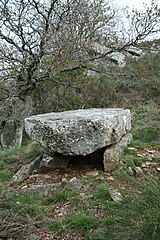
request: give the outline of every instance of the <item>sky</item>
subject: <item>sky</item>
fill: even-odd
[[[134,8],[139,10],[144,9],[144,4],[148,4],[146,5],[151,6],[151,4],[152,0],[111,0],[112,3],[114,7],[115,7],[120,10],[121,8],[125,8],[127,5],[130,9]],[[160,38],[160,32],[159,32],[155,34],[147,37],[148,41],[149,40],[157,38]],[[157,0],[156,3],[157,3],[159,8],[160,8],[160,0]],[[125,23],[126,22],[124,18],[123,24],[125,24],[127,26]],[[123,19],[123,15],[119,15],[121,16],[121,20]]]
[[[150,5],[151,1],[152,0],[114,0],[115,5],[116,3],[117,8],[118,6],[123,7],[128,6],[132,8],[134,5],[134,7],[139,9],[143,8],[143,3],[148,4],[146,5]],[[157,0],[157,2],[160,8],[160,0]]]

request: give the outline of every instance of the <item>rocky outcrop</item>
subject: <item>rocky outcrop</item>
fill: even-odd
[[[111,62],[113,62],[118,65],[118,66],[123,67],[126,65],[126,57],[123,53],[119,52],[114,52],[108,55],[108,56]]]
[[[75,156],[80,155],[84,156],[95,153],[97,151],[102,149],[105,150],[104,157],[104,168],[106,172],[107,168],[107,161],[113,161],[111,152],[114,152],[115,161],[119,161],[121,155],[125,147],[129,142],[131,138],[130,134],[128,134],[131,128],[131,117],[129,109],[112,108],[114,109],[82,109],[70,111],[60,112],[55,112],[51,113],[32,116],[25,119],[25,129],[27,134],[34,140],[35,140],[41,144],[46,152],[51,156],[52,156],[49,160],[53,159],[53,164],[50,162],[51,165],[53,165],[55,160],[57,166],[58,153],[62,162],[62,155],[67,156]],[[110,150],[113,148],[113,151]],[[56,156],[56,159],[53,157]]]
[[[128,59],[137,58],[141,57],[143,55],[143,51],[139,48],[134,46],[130,46],[125,48],[121,47],[124,45],[117,47],[117,50],[119,47],[119,51],[115,50],[114,50],[103,45],[98,43],[94,42],[91,46],[89,50],[89,54],[97,56],[103,56],[103,60],[105,60],[109,63],[112,63],[117,65],[120,67],[124,67],[126,64],[128,60]]]
[[[135,56],[139,57],[142,56],[143,52],[142,50],[136,47],[132,46],[131,46],[127,48],[126,47],[126,51],[132,55]]]
[[[24,118],[28,116],[31,112],[32,106],[32,101],[30,97],[26,97],[26,98],[27,99],[23,100],[18,97],[14,96],[7,96],[2,100],[0,102],[0,150],[4,150],[8,149],[12,147],[17,147],[21,146],[24,126]]]

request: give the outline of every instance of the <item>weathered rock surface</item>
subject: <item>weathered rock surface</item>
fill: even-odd
[[[144,54],[142,50],[141,49],[134,46],[131,46],[123,49],[122,46],[117,46],[117,47],[122,50],[118,51],[113,51],[113,49],[107,47],[101,44],[95,42],[94,41],[89,50],[89,54],[97,56],[103,56],[103,62],[104,60],[108,61],[104,64],[108,63],[112,63],[117,65],[120,67],[124,67],[127,63],[128,59],[136,59],[140,58]],[[94,74],[94,72],[89,72],[89,74]],[[101,63],[100,65],[102,65],[102,60]]]
[[[40,171],[44,171],[50,169],[59,168],[63,169],[67,168],[68,165],[70,160],[71,160],[71,156],[65,156],[61,154],[59,154],[49,155],[45,153],[42,158],[42,161],[40,163],[40,167],[39,165]]]
[[[108,55],[108,56],[111,61],[115,63],[121,67],[124,67],[126,64],[126,58],[124,54],[120,52],[114,52]]]
[[[128,133],[124,135],[119,142],[108,147],[106,149],[103,156],[104,169],[105,171],[109,171],[113,170],[114,166],[118,164],[122,157],[124,150],[131,141],[132,139],[132,134]]]
[[[118,190],[114,189],[109,189],[110,195],[113,201],[117,203],[118,203],[122,202],[123,198],[122,200],[122,195],[121,194]]]
[[[22,138],[24,127],[24,118],[28,116],[31,113],[32,109],[32,101],[30,97],[26,97],[25,101],[22,100],[18,97],[7,97],[0,101],[0,151],[8,149],[14,147],[20,147],[22,142]]]
[[[127,48],[126,51],[133,55],[138,56],[138,57],[142,56],[143,52],[142,50],[136,47],[132,46],[131,46]]]
[[[101,148],[112,145],[118,143],[125,134],[130,131],[131,127],[131,119],[130,110],[126,109],[115,108],[111,109],[83,109],[54,113],[56,112],[51,113],[32,116],[25,119],[25,129],[27,134],[34,140],[38,141],[47,151],[51,153],[60,153],[66,155],[86,155],[92,153]]]

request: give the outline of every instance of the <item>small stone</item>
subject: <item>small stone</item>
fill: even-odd
[[[115,189],[111,189],[109,190],[110,194],[111,197],[114,202],[119,203],[122,201],[122,196],[120,192],[119,192]]]
[[[143,170],[139,167],[135,167],[135,170],[136,174],[143,174]]]
[[[141,167],[144,168],[148,167],[147,166],[145,161],[144,163],[142,163]]]
[[[90,176],[95,177],[99,175],[98,171],[96,170],[92,170],[94,171],[89,171],[85,174],[88,176]]]
[[[139,153],[138,152],[137,157],[144,157],[144,155]]]
[[[152,163],[148,161],[146,162],[145,163],[146,166],[150,166],[151,164]]]
[[[11,182],[15,183],[24,181],[25,179],[29,178],[29,176],[33,171],[33,170],[39,166],[41,160],[41,156],[39,156],[35,158],[32,162],[22,166],[16,173],[12,178]]]
[[[111,181],[115,180],[115,178],[111,176],[106,178],[108,179],[106,180],[111,180]]]
[[[34,174],[30,176],[29,179],[37,178],[41,176],[40,174]]]
[[[134,176],[134,172],[132,168],[130,167],[128,167],[128,171],[129,175]]]
[[[103,228],[98,228],[93,231],[97,234],[101,234],[105,233],[106,230]]]
[[[25,185],[21,187],[21,189],[25,189],[29,186]]]
[[[66,178],[63,178],[62,181],[62,183],[67,183],[68,182]]]
[[[160,172],[160,168],[159,166],[156,170],[159,172]]]
[[[71,190],[76,192],[80,190],[82,186],[82,184],[80,180],[75,177],[73,178],[69,181],[69,187]]]
[[[128,150],[131,150],[136,151],[136,148],[132,147],[128,147]]]
[[[147,152],[151,154],[156,153],[156,151],[154,150],[147,150]]]

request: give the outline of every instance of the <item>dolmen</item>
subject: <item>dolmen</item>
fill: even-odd
[[[37,141],[43,148],[46,154],[44,159],[52,159],[52,164],[59,162],[59,166],[60,168],[62,163],[68,165],[67,161],[72,156],[85,156],[89,155],[93,156],[98,154],[99,151],[103,149],[103,161],[104,171],[108,171],[111,166],[120,162],[122,157],[123,151],[132,140],[132,136],[129,132],[131,129],[131,114],[129,109],[115,108],[99,108],[101,109],[94,108],[89,109],[83,109],[60,112],[54,112],[31,116],[25,119],[25,131],[32,139]]]

